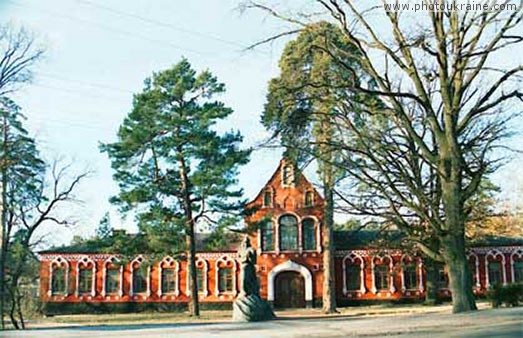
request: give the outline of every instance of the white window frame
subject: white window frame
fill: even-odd
[[[92,296],[90,297],[95,297],[96,291],[96,264],[92,259],[87,256],[83,256],[80,260],[77,261],[76,268],[76,286],[75,293],[76,297],[79,297],[80,295],[79,291],[80,275],[81,266],[85,266],[85,269],[90,269],[86,267],[90,264],[92,264],[91,290],[89,294]]]
[[[363,257],[355,252],[351,252],[344,257],[342,261],[343,283],[343,294],[346,295],[350,292],[359,292],[363,294],[367,293],[366,292],[365,283],[365,261]],[[347,277],[347,273],[346,269],[347,261],[349,261],[351,265],[358,265],[353,263],[355,263],[358,258],[360,261],[359,267],[360,267],[360,290],[349,290],[347,286],[348,282]]]
[[[515,262],[515,257],[517,257],[521,259],[523,258],[523,249],[516,249],[510,256],[511,274],[511,282],[513,283],[517,282],[515,280],[515,272],[514,268]]]
[[[387,290],[391,293],[395,293],[396,289],[394,283],[394,276],[393,274],[394,262],[391,256],[387,254],[383,255],[377,255],[372,257],[371,262],[372,287],[372,293],[376,294],[379,291],[381,292],[385,290],[379,290],[377,288],[375,277],[375,266],[378,265],[384,265],[382,261],[386,258],[389,259],[389,290]],[[379,264],[377,264],[377,261],[379,261]]]
[[[215,273],[215,296],[219,296],[222,294],[231,294],[236,297],[237,293],[237,261],[228,256],[225,255],[216,260],[215,267],[216,272]],[[232,280],[233,288],[232,292],[228,291],[224,292],[220,292],[219,287],[219,270],[222,268],[232,268]],[[220,267],[220,263],[223,265]]]
[[[506,285],[506,269],[505,265],[506,265],[505,255],[500,251],[496,249],[491,249],[485,256],[485,273],[486,285],[485,285],[487,289],[492,285],[490,285],[489,276],[489,257],[491,257],[496,263],[500,263],[501,265],[501,269],[503,285]],[[501,261],[496,260],[496,259],[499,255],[501,257]]]
[[[102,294],[101,292],[102,297],[106,297],[110,295],[111,294],[107,294],[106,286],[107,280],[107,274],[108,268],[107,268],[109,264],[113,264],[114,266],[114,262],[120,262],[120,260],[116,256],[112,256],[105,260],[103,264],[102,288]],[[119,284],[118,297],[122,297],[123,295],[123,273],[124,269],[123,265],[121,265],[118,270],[119,270]]]
[[[470,265],[470,258],[474,258],[474,275],[476,278],[476,282],[474,286],[475,288],[479,289],[481,288],[480,273],[480,260],[477,254],[473,252],[471,252],[467,254],[467,260],[469,263]]]
[[[208,284],[208,277],[209,263],[204,259],[200,257],[197,257],[196,260],[195,264],[197,269],[201,268],[202,269],[203,279],[203,290],[198,292],[199,295],[207,297],[209,295]],[[186,281],[186,293],[189,297],[191,294],[189,266],[188,268],[187,266]],[[188,262],[187,265],[189,264]]]
[[[178,297],[180,293],[179,278],[179,274],[180,268],[179,264],[175,259],[170,256],[166,256],[159,262],[158,267],[158,291],[157,293],[159,297],[166,295],[173,295],[176,297]],[[163,293],[162,286],[162,273],[164,269],[170,269],[174,270],[176,283],[176,287],[174,293]],[[166,265],[166,267],[163,266]]]
[[[65,291],[63,296],[66,297],[69,295],[69,284],[70,266],[69,262],[64,258],[62,256],[58,256],[51,261],[49,267],[49,279],[48,292],[48,296],[51,297],[53,296],[52,284],[53,280],[53,269],[55,265],[58,265],[58,268],[62,268],[62,265],[65,269]],[[57,296],[62,296],[60,295],[54,295]]]

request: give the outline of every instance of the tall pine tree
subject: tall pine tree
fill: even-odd
[[[221,215],[243,209],[242,190],[236,188],[238,167],[248,161],[250,151],[239,149],[243,137],[237,132],[233,131],[221,134],[216,131],[216,123],[228,117],[233,111],[213,98],[225,91],[225,87],[208,70],[197,74],[187,60],[183,60],[169,69],[154,74],[146,80],[144,90],[134,96],[133,108],[119,129],[117,142],[100,146],[102,151],[107,152],[112,162],[115,180],[119,183],[120,194],[112,200],[124,211],[135,211],[141,233],[163,235],[163,240],[179,242],[180,237],[185,234],[185,246],[187,253],[191,298],[189,309],[192,316],[199,316],[195,257],[195,227],[202,220],[212,221]]]

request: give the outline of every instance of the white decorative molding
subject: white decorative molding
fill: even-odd
[[[342,261],[343,281],[343,295],[347,295],[349,291],[358,291],[362,293],[362,294],[366,293],[365,282],[365,263],[364,258],[357,253],[353,252],[348,254],[344,257]],[[360,290],[350,290],[347,288],[348,280],[347,282],[346,262],[349,261],[351,265],[357,261],[355,260],[360,260]]]
[[[61,256],[57,256],[53,258],[54,259],[50,262],[49,269],[49,276],[48,295],[50,298],[53,294],[52,286],[53,282],[53,269],[54,265],[57,265],[59,269],[63,267],[65,270],[65,296],[68,296],[69,292],[69,281],[70,265],[68,261]]]
[[[476,281],[475,286],[477,289],[481,288],[480,275],[480,266],[479,268],[480,263],[479,258],[477,254],[471,251],[467,255],[467,259],[470,263],[470,258],[474,258],[474,272]]]
[[[102,270],[103,274],[102,275],[102,294],[101,292],[102,297],[106,297],[107,295],[106,285],[107,283],[107,275],[108,265],[110,264],[114,265],[114,262],[120,262],[119,258],[115,256],[111,256],[103,263]],[[119,269],[119,289],[118,296],[121,297],[123,296],[123,264]]]
[[[305,281],[305,301],[313,301],[313,290],[312,275],[310,271],[304,266],[294,262],[292,260],[288,260],[273,268],[268,274],[268,301],[274,301],[275,291],[275,278],[280,272],[291,271],[297,272],[301,274]]]
[[[377,255],[372,258],[371,263],[372,288],[371,292],[372,291],[375,295],[378,291],[376,284],[375,275],[374,271],[376,265],[383,265],[383,260],[388,258],[389,262],[389,291],[393,294],[396,290],[394,284],[394,278],[393,273],[394,263],[391,255],[387,254],[382,254],[384,255]],[[376,264],[378,260],[379,264]]]
[[[174,269],[175,275],[176,286],[174,294],[177,298],[180,294],[179,279],[179,275],[180,267],[179,263],[170,256],[166,256],[158,265],[158,291],[157,293],[160,298],[163,294],[162,287],[162,271],[165,269]]]
[[[218,296],[220,295],[219,286],[219,272],[220,268],[228,268],[229,264],[232,269],[232,279],[233,289],[231,294],[236,297],[237,293],[237,264],[236,260],[229,258],[231,257],[223,256],[215,262],[215,295]],[[225,292],[226,295],[230,292]],[[220,262],[221,264],[223,266],[220,266]]]
[[[202,269],[203,281],[203,290],[198,292],[200,294],[206,297],[209,294],[208,289],[208,270],[209,266],[208,262],[200,257],[196,257],[195,266],[196,264],[196,269]],[[189,267],[187,267],[187,276],[186,289],[186,293],[189,297],[191,295],[190,278]],[[189,264],[188,262],[187,265]]]
[[[488,268],[489,262],[489,257],[492,257],[492,259],[496,259],[498,256],[501,257],[501,262],[497,261],[495,262],[501,263],[501,269],[503,281],[503,285],[507,284],[506,283],[506,277],[505,256],[500,250],[496,249],[491,249],[493,250],[488,251],[486,255],[485,256],[485,271],[486,283],[485,287],[488,289],[490,287],[489,274]]]
[[[518,257],[519,259],[523,259],[523,248],[520,248],[513,251],[510,256],[511,274],[511,281],[512,283],[516,282],[515,277],[515,271],[514,267],[515,261],[515,257]]]
[[[92,269],[91,286],[91,290],[90,294],[93,298],[94,297],[96,292],[96,264],[89,256],[85,255],[81,258],[81,259],[77,261],[76,268],[76,285],[75,294],[78,298],[79,294],[80,271],[84,266],[84,269],[89,269],[89,267],[90,263],[92,266],[90,269]]]
[[[129,282],[130,288],[129,293],[130,297],[134,297],[134,276],[135,270],[139,268],[142,263],[143,263],[144,259],[142,255],[140,255],[136,257],[130,262],[130,278]],[[137,266],[135,269],[135,264],[137,264]]]

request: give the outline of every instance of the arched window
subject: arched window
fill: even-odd
[[[381,291],[389,291],[393,294],[396,290],[394,284],[392,272],[394,263],[392,257],[388,255],[383,256],[378,256],[374,257],[372,261],[373,281],[373,292],[375,293]]]
[[[492,287],[492,285],[501,284],[502,282],[502,273],[501,262],[499,261],[489,261],[488,264],[488,274],[489,282]]]
[[[417,272],[416,263],[414,262],[406,262],[403,268],[403,274],[404,286],[403,284],[404,289],[409,290],[413,290],[417,289],[418,285],[418,276]]]
[[[306,250],[316,250],[316,230],[315,223],[313,219],[307,218],[302,221],[303,231],[303,249]]]
[[[280,218],[279,221],[280,245],[280,251],[292,251],[298,249],[298,232],[297,221],[296,217],[289,215],[285,215]]]
[[[274,234],[273,223],[270,221],[266,221],[268,222],[263,223],[261,227],[262,247],[262,251],[273,251],[274,249]]]
[[[485,257],[486,279],[486,286],[487,288],[497,284],[506,284],[505,267],[505,257],[503,253],[495,249],[488,252]]]
[[[130,268],[131,266],[132,280],[131,278],[132,285],[131,289],[132,295],[143,293],[147,291],[148,284],[147,286],[147,267],[143,263],[144,259],[140,256],[136,257],[131,263]]]
[[[106,294],[113,295],[118,293],[120,289],[119,281],[120,277],[120,272],[118,268],[114,267],[108,267],[106,271],[106,287],[105,285]]]
[[[366,293],[364,282],[363,284],[364,272],[364,258],[357,254],[353,252],[345,256],[342,262],[343,274],[343,292],[345,295],[349,292],[359,292]]]
[[[66,294],[66,288],[67,284],[66,281],[67,275],[65,266],[54,266],[52,272],[53,270],[52,274],[51,289],[52,295],[62,295]]]
[[[179,278],[178,274],[179,270],[179,266],[178,262],[171,257],[167,256],[159,263],[158,268],[158,272],[160,288],[159,287],[158,293],[160,296],[165,295],[172,295],[179,296],[179,289],[178,282]]]
[[[523,261],[519,260],[515,261],[514,262],[513,266],[514,272],[514,282],[523,282]]]

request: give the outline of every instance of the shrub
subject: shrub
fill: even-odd
[[[511,283],[513,284],[502,285],[498,284],[489,289],[487,295],[493,307],[496,308],[503,304],[506,306],[518,306],[520,302],[523,302],[523,283]]]

